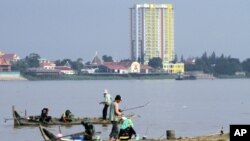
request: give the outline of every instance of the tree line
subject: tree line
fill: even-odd
[[[250,58],[246,59],[241,62],[238,58],[233,58],[230,56],[225,56],[222,54],[219,56],[217,56],[214,51],[209,57],[205,51],[201,57],[197,57],[193,58],[193,61],[188,61],[188,59],[185,60],[182,55],[180,60],[179,62],[176,55],[174,60],[173,63],[180,62],[186,63],[185,64],[185,71],[202,71],[206,73],[212,74],[216,76],[223,75],[235,75],[236,72],[245,72],[247,76],[250,76]],[[40,55],[35,53],[30,54],[24,58],[16,62],[12,62],[12,70],[16,71],[20,71],[21,73],[25,72],[27,68],[39,67],[40,63],[39,64]],[[83,69],[85,64],[83,63],[83,59],[79,58],[75,60],[67,59],[57,60],[53,62],[58,66],[62,66],[66,64],[66,63],[70,64],[71,68],[79,73],[81,72],[81,69]],[[148,65],[156,69],[162,69],[162,59],[158,57],[150,59]],[[112,56],[104,55],[103,54],[102,59],[105,62],[113,62],[113,60]],[[128,59],[125,59],[120,61],[131,61]],[[90,62],[85,63],[89,65]]]
[[[191,63],[186,60],[183,60],[183,56],[181,61],[185,62],[185,71],[203,71],[204,73],[208,73],[212,74],[216,76],[223,75],[235,75],[236,72],[246,72],[246,73],[249,77],[250,73],[250,58],[247,59],[241,62],[238,58],[233,58],[230,56],[224,56],[224,54],[219,55],[221,56],[216,56],[215,52],[213,52],[209,57],[206,52],[200,57],[198,57],[194,58],[195,61]]]
[[[40,66],[40,61],[38,60],[42,58],[41,57],[39,54],[35,53],[32,53],[30,54],[24,58],[19,60],[16,62],[11,62],[12,66],[12,70],[16,71],[20,71],[21,73],[25,73],[25,71],[29,68],[36,68]],[[79,74],[84,67],[83,59],[81,58],[79,58],[75,60],[68,59],[56,60],[52,62],[54,62],[56,66],[63,66],[68,63],[72,69],[76,71]],[[103,55],[102,58],[103,61],[106,62],[113,62],[113,58],[112,57],[107,55]],[[88,64],[90,64],[90,62],[85,63]]]

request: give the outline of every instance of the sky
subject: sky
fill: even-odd
[[[214,50],[217,55],[223,54],[243,60],[250,57],[250,0],[0,0],[0,51],[7,53],[16,53],[22,58],[31,53],[38,53],[41,57],[54,60],[67,58],[72,59],[83,58],[84,61],[91,60],[97,51],[100,58],[103,55],[112,55],[114,60],[126,59],[130,57],[130,29],[130,17],[129,8],[138,3],[170,3],[174,5],[175,35],[175,52],[179,59],[182,54],[184,58],[196,56],[201,56],[205,51],[210,55]]]

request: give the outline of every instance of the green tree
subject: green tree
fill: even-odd
[[[60,66],[65,66],[63,65],[70,64],[68,65],[72,66],[72,60],[70,59],[64,59],[60,62]]]
[[[54,62],[56,66],[60,66],[61,64],[61,60],[58,60],[54,61]]]
[[[177,54],[175,54],[174,59],[172,62],[173,63],[177,63],[178,62],[178,58]]]
[[[244,71],[249,72],[250,72],[250,58],[247,59],[242,62],[242,67]]]
[[[83,66],[84,66],[82,62],[84,60],[81,58],[79,58],[75,61],[71,62],[72,68],[73,69],[77,71],[78,73],[79,75],[81,71],[82,68],[83,70]]]
[[[209,62],[212,64],[215,64],[216,62],[216,55],[214,51],[209,58]]]
[[[162,59],[159,57],[153,57],[153,58],[149,60],[148,65],[156,69],[162,69],[163,65],[162,63]]]
[[[40,55],[39,55],[35,53],[33,53],[29,54],[29,55],[25,57],[25,61],[27,64],[27,66],[31,68],[32,67],[39,67],[39,63]]]
[[[184,56],[182,54],[181,57],[180,61],[183,63],[185,62]]]
[[[28,67],[28,65],[25,61],[24,59],[20,59],[22,60],[18,60],[17,62],[12,62],[12,67],[11,65],[12,70],[17,71],[21,71],[19,72],[24,73]]]
[[[106,62],[113,62],[113,58],[111,56],[103,55],[102,58],[103,61]]]

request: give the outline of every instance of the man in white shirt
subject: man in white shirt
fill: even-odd
[[[107,89],[105,89],[104,92],[104,101],[99,104],[104,104],[103,113],[102,111],[103,119],[103,120],[107,120],[107,114],[108,108],[112,101],[111,95],[109,94]]]

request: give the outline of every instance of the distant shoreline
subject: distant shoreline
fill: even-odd
[[[175,75],[163,74],[87,74],[83,75],[66,75],[52,76],[42,76],[36,77],[38,76],[24,76],[29,80],[33,81],[46,80],[153,80],[170,79],[175,79],[176,77]]]
[[[161,80],[168,79],[168,80],[172,79],[176,79],[176,75],[164,74],[159,74],[161,73],[157,74],[114,74],[94,74],[76,75],[68,75],[50,76],[32,76],[28,75],[17,77],[0,77],[0,81],[25,81],[23,80],[31,81],[35,81],[54,80],[62,81],[65,80]],[[214,79],[249,79],[249,77],[245,76],[218,76]],[[199,80],[207,80],[205,79],[196,79]],[[211,79],[206,79],[209,80]]]

